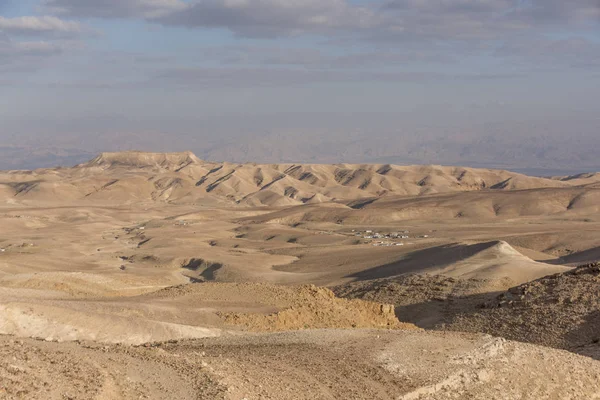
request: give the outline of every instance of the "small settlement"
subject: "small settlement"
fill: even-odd
[[[374,246],[383,247],[400,246],[404,246],[405,243],[398,240],[408,239],[410,238],[409,233],[411,232],[407,230],[396,232],[390,232],[384,233],[371,230],[359,231],[352,230],[354,236],[363,238],[367,241],[365,242],[371,244]],[[416,238],[429,238],[429,235],[421,235]]]

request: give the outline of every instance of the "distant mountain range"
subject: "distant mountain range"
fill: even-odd
[[[477,168],[506,169],[530,175],[541,176],[571,175],[579,173],[600,171],[600,162],[597,156],[597,137],[543,136],[527,137],[520,139],[510,138],[500,135],[438,135],[424,133],[408,135],[386,134],[371,135],[362,133],[332,134],[292,134],[258,132],[241,136],[216,134],[212,135],[179,135],[172,138],[159,134],[145,134],[129,135],[125,140],[118,134],[102,135],[92,138],[73,136],[54,141],[46,138],[24,140],[22,144],[10,146],[0,146],[0,170],[27,169],[57,166],[71,166],[85,161],[102,151],[140,150],[145,151],[179,151],[192,150],[201,159],[213,161],[276,163],[373,163],[407,165],[458,165]]]
[[[265,206],[287,206],[326,203],[335,203],[347,211],[367,208],[390,207],[387,202],[391,201],[401,208],[403,197],[486,191],[500,192],[529,189],[555,189],[552,195],[543,195],[555,212],[571,211],[596,205],[600,174],[585,174],[562,178],[549,179],[532,177],[508,171],[459,167],[425,166],[401,166],[389,164],[294,164],[220,163],[203,161],[190,152],[170,153],[119,152],[115,153],[103,153],[91,160],[71,168],[51,168],[32,171],[12,171],[0,172],[0,199],[12,204],[20,203],[115,202],[121,204],[147,202],[162,202],[188,204],[222,204],[254,207]],[[514,209],[498,198],[497,207],[490,203],[486,194],[481,206],[491,218],[509,209],[519,214],[531,212],[521,208]],[[451,215],[460,216],[470,215],[473,205],[483,200],[475,195],[467,207],[461,203],[459,209],[449,205],[444,207]],[[540,195],[527,190],[522,204],[536,203]],[[433,202],[445,201],[442,197],[434,197]],[[421,206],[430,204],[424,201]]]

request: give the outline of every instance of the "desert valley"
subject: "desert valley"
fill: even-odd
[[[13,399],[588,399],[600,398],[600,221],[600,173],[540,178],[507,171],[441,166],[268,164],[206,162],[189,153],[123,153],[106,153],[72,168],[0,171],[0,398]]]

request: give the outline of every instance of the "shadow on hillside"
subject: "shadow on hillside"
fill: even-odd
[[[193,274],[186,274],[189,278],[198,281],[211,281],[215,280],[215,273],[224,266],[220,263],[215,263],[199,258],[197,259],[195,258],[190,260],[181,267],[195,273]]]
[[[405,305],[396,305],[396,316],[400,321],[414,324],[424,329],[437,330],[442,331],[446,330],[488,334],[510,340],[543,346],[545,345],[535,340],[536,336],[530,334],[526,324],[522,324],[517,320],[523,315],[514,309],[514,320],[511,324],[501,320],[496,321],[492,315],[493,310],[482,306],[493,301],[503,292],[490,293],[467,296],[459,298],[451,298],[441,301],[431,300],[417,304]],[[554,347],[594,359],[600,360],[600,310],[591,312],[586,318],[584,322],[571,331],[565,332],[556,338],[556,343],[563,343]],[[547,326],[551,326],[557,323],[551,314],[548,314]],[[474,316],[479,323],[470,324]]]
[[[557,265],[566,264],[585,264],[589,263],[600,262],[600,247],[596,247],[590,249],[570,254],[562,257],[558,259],[544,262]]]
[[[585,318],[585,322],[572,331],[565,335],[566,342],[574,344],[567,350],[598,360],[600,360],[600,309],[591,313]]]
[[[445,267],[473,256],[493,246],[499,242],[492,241],[490,242],[480,243],[471,245],[457,244],[444,245],[416,251],[407,255],[402,259],[389,264],[382,265],[346,276],[348,278],[353,278],[358,281],[387,278],[405,274],[423,272],[428,269],[441,268]]]
[[[483,309],[483,305],[492,300],[503,292],[491,292],[489,293],[479,294],[457,297],[449,297],[445,299],[433,299],[419,303],[404,305],[399,304],[395,305],[396,316],[400,321],[405,322],[412,323],[424,329],[443,330],[454,321],[458,316],[471,314],[479,312]]]

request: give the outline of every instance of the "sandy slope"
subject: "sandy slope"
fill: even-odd
[[[356,300],[337,299],[330,290],[313,286],[285,287],[261,284],[226,284],[205,283],[172,287],[141,296],[109,299],[65,299],[59,295],[43,291],[31,291],[0,289],[0,333],[58,341],[89,340],[106,343],[140,344],[151,342],[219,336],[229,331],[276,331],[335,327],[350,328],[355,327],[412,328],[409,324],[400,324],[394,314],[393,306]]]
[[[516,284],[527,282],[553,273],[567,271],[568,267],[537,262],[525,256],[503,241],[494,241],[479,243],[458,243],[430,248],[406,254],[403,258],[392,263],[363,271],[353,275],[362,280],[384,278],[415,272],[448,276],[450,277],[495,280],[502,280]]]
[[[136,399],[140,398],[273,399],[448,399],[465,398],[488,399],[597,399],[600,395],[598,379],[600,362],[564,352],[516,343],[481,335],[401,331],[325,330],[262,335],[223,337],[137,348],[105,346],[90,344],[61,344],[0,337],[0,392],[4,398],[57,399],[68,397],[82,399]]]

